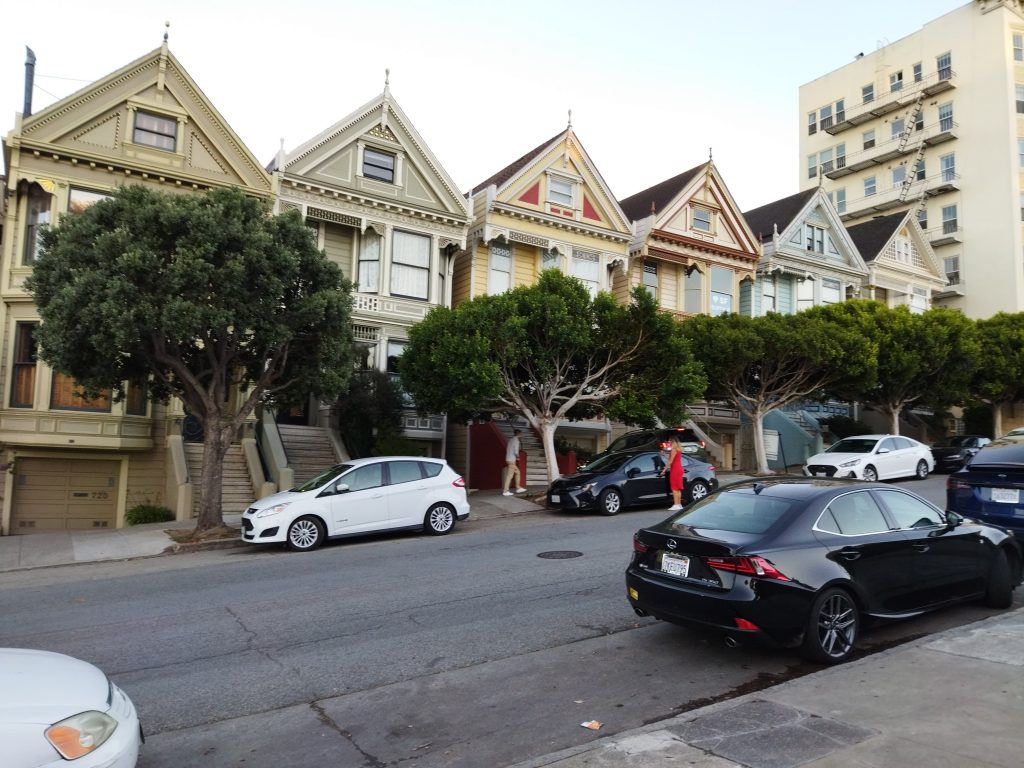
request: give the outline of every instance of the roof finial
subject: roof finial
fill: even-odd
[[[169,33],[170,22],[165,20],[165,31],[163,37],[163,43],[166,44],[168,43]]]
[[[709,147],[709,162],[713,162],[713,156],[712,147]]]
[[[568,111],[568,123],[567,128],[570,129],[572,128],[572,110],[571,107]]]
[[[390,69],[386,67],[385,72],[385,93],[389,93],[389,85]]]

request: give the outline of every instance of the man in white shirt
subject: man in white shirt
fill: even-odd
[[[514,494],[509,490],[511,478],[515,478],[516,493],[526,493],[527,489],[520,486],[521,477],[518,463],[518,459],[521,448],[520,438],[521,430],[517,428],[513,432],[513,436],[508,442],[506,448],[506,466],[504,471],[503,486],[503,496],[511,496]]]

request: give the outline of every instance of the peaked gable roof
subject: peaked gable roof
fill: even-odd
[[[19,130],[22,147],[46,146],[61,154],[112,165],[130,171],[140,170],[157,176],[217,186],[243,186],[253,192],[270,194],[271,180],[264,169],[172,53],[166,43],[108,75],[22,120]],[[133,142],[134,116],[137,111],[148,112],[177,121],[179,126],[173,150],[158,149]]]
[[[281,152],[269,166],[269,170],[279,170],[296,176],[317,177],[331,185],[357,189],[352,173],[354,160],[343,157],[360,142],[368,138],[382,147],[405,154],[408,177],[402,182],[408,184],[406,202],[424,208],[435,208],[460,217],[468,217],[468,202],[395,99],[387,85],[382,93],[288,153]],[[347,165],[347,170],[339,172],[338,165]],[[361,193],[373,194],[360,189]]]
[[[879,256],[883,249],[907,218],[908,212],[904,211],[897,213],[876,217],[862,223],[847,227],[850,236],[858,248],[866,262],[872,262]]]
[[[567,131],[562,131],[513,162],[473,188],[470,195],[474,195],[492,185],[498,187],[502,186],[548,149],[564,137]]]
[[[619,202],[620,207],[630,220],[635,221],[642,219],[654,213],[661,212],[709,163],[704,163],[624,199]]]
[[[751,230],[762,243],[772,239],[776,227],[781,234],[805,207],[807,203],[816,192],[816,188],[812,188],[748,211],[743,214]]]

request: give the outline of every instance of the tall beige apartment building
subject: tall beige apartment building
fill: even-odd
[[[800,87],[800,189],[821,185],[833,201],[847,227],[899,211],[913,210],[933,250],[943,266],[949,284],[932,295],[934,304],[959,309],[972,318],[985,318],[999,311],[1024,311],[1024,3],[1020,0],[977,0],[924,24],[921,30],[869,52],[851,51],[852,62]],[[891,305],[918,305],[912,287],[895,284],[871,288],[874,297]],[[911,264],[919,255],[908,249],[893,256]],[[885,35],[884,19],[879,21],[878,35]]]

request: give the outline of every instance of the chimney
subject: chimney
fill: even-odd
[[[23,117],[26,118],[32,114],[32,96],[34,85],[34,70],[36,59],[35,54],[30,48],[26,47],[25,78],[24,104],[23,109]]]

